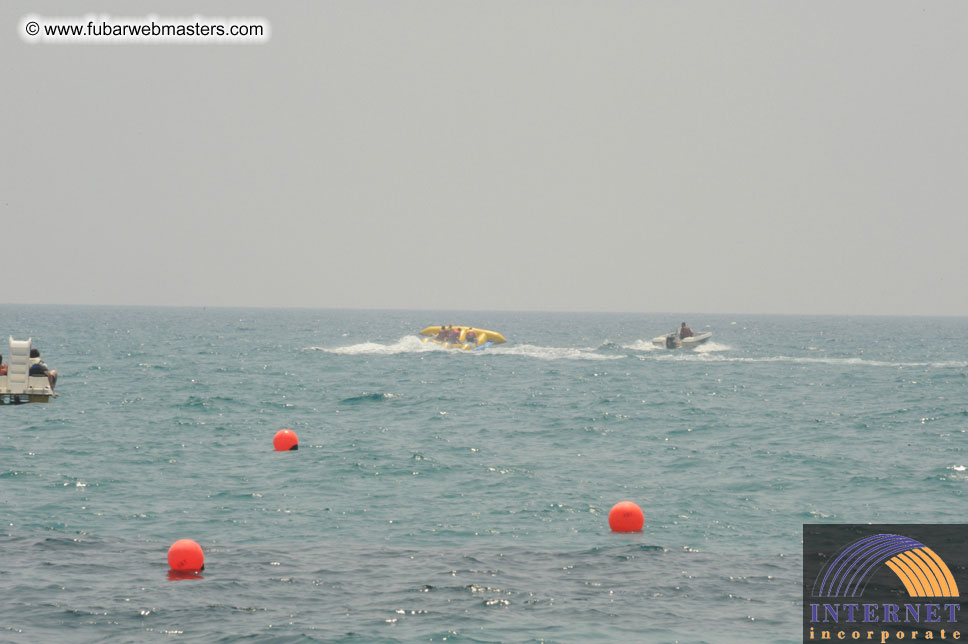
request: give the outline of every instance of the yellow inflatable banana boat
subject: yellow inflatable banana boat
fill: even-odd
[[[469,327],[449,325],[444,327],[438,326],[431,326],[421,330],[419,334],[424,342],[433,342],[451,348],[466,350],[480,350],[492,345],[505,343],[506,339],[499,333],[493,331]]]

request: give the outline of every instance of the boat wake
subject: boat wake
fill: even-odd
[[[556,347],[522,344],[508,344],[489,347],[481,351],[463,351],[450,349],[432,342],[424,342],[418,337],[408,335],[389,343],[367,342],[340,347],[325,347],[313,346],[306,349],[340,355],[359,355],[382,356],[406,354],[442,353],[471,356],[514,356],[544,360],[573,360],[604,361],[631,358],[652,361],[692,361],[709,362],[823,364],[837,366],[908,368],[968,368],[968,361],[916,362],[894,362],[855,357],[771,356],[753,357],[724,354],[734,347],[710,341],[693,349],[683,350],[669,350],[656,347],[648,340],[639,340],[627,345],[618,345],[608,342],[600,347]]]
[[[499,346],[488,349],[488,354],[520,356],[546,360],[614,360],[628,357],[622,354],[607,354],[599,353],[593,348],[548,347],[533,345],[514,345],[510,346]]]
[[[887,367],[899,369],[908,368],[922,368],[926,367],[937,368],[955,368],[962,369],[968,367],[968,361],[906,362],[897,362],[858,358],[814,357],[792,357],[780,356],[753,359],[749,361],[764,362],[790,362],[804,364],[823,364],[839,366],[860,366]]]
[[[613,360],[628,357],[623,354],[608,354],[598,353],[594,348],[548,347],[533,345],[503,345],[493,346],[481,351],[463,351],[450,349],[436,343],[422,341],[419,337],[407,335],[392,343],[384,344],[373,342],[368,342],[341,347],[325,347],[313,346],[306,349],[340,355],[392,355],[414,353],[447,353],[480,356],[487,355],[510,356],[519,356],[545,360]]]
[[[376,392],[372,393],[364,392],[359,395],[345,398],[340,401],[341,404],[358,404],[372,402],[381,402],[392,399],[396,397],[394,394],[386,392]]]
[[[705,354],[732,350],[732,347],[728,345],[722,344],[712,341],[708,341],[692,350],[696,353]]]
[[[640,352],[667,352],[687,355],[692,354],[706,354],[732,350],[731,346],[712,341],[708,341],[691,349],[677,349],[671,350],[655,346],[651,340],[642,340],[640,339],[631,344],[621,346],[625,349]]]
[[[963,369],[968,367],[967,361],[919,362],[895,362],[849,357],[842,358],[832,357],[765,356],[761,357],[727,356],[697,350],[688,352],[674,351],[664,352],[651,357],[640,356],[639,360],[687,360],[713,362],[754,364],[761,363],[786,363],[807,365],[812,364],[847,367],[853,366],[901,369],[908,368],[937,368],[941,369],[950,368]]]
[[[648,352],[661,350],[648,340],[637,340],[633,343],[628,345],[623,345],[622,348],[634,351]]]
[[[383,344],[375,342],[368,342],[341,347],[330,348],[313,346],[308,349],[340,355],[391,355],[413,353],[447,352],[449,349],[437,344],[423,341],[418,337],[409,335],[401,338],[395,342],[387,344]]]

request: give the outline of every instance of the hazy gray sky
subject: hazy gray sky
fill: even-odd
[[[0,302],[533,310],[968,315],[968,73],[968,1],[670,2],[458,2],[49,2],[13,0],[0,4],[0,107],[0,216],[5,259]],[[262,16],[271,24],[271,40],[265,45],[28,45],[17,31],[24,15],[81,16],[89,13],[128,16]]]

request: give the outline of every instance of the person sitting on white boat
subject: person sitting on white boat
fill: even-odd
[[[5,375],[7,375],[8,369],[8,365],[2,362],[2,354],[0,354],[0,376]]]
[[[681,327],[679,333],[680,338],[683,339],[688,338],[694,336],[693,331],[687,326],[685,322],[682,322]]]
[[[36,349],[32,348],[30,351],[30,365],[29,376],[47,376],[52,393],[55,387],[57,379],[57,374],[56,370],[50,370],[40,357],[40,352]]]

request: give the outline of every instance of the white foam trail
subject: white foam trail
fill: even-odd
[[[922,367],[943,368],[968,368],[968,362],[960,361],[934,362],[893,362],[870,360],[859,358],[825,358],[780,356],[755,358],[717,355],[706,352],[676,350],[655,356],[655,360],[688,360],[748,363],[787,362],[797,364],[823,364],[837,366],[855,366],[905,368],[918,368]]]
[[[492,346],[480,351],[467,351],[451,349],[432,342],[424,342],[418,336],[405,336],[391,344],[384,344],[369,342],[341,347],[330,348],[312,346],[308,350],[317,350],[338,355],[391,355],[407,353],[446,352],[454,351],[461,354],[488,355],[511,355],[528,357],[545,360],[612,360],[625,358],[625,355],[608,355],[596,353],[594,348],[545,347],[533,345],[504,345]]]
[[[968,367],[968,361],[921,362],[891,362],[865,359],[861,358],[814,358],[802,357],[798,358],[788,357],[779,357],[775,358],[764,358],[763,361],[790,361],[798,363],[814,363],[853,366],[851,365],[900,368],[911,367],[956,368],[963,368]]]
[[[622,348],[635,351],[646,352],[658,350],[658,348],[651,341],[643,340],[636,340],[635,342],[629,345],[622,345]]]
[[[485,351],[490,354],[522,356],[545,360],[613,360],[625,358],[625,355],[609,355],[597,353],[591,348],[547,347],[532,345],[513,345],[509,346],[501,345],[489,348]]]
[[[708,353],[732,350],[732,346],[717,343],[712,341],[708,341],[692,349],[676,349],[671,351],[683,352],[688,354],[692,352],[697,353]],[[666,351],[665,347],[658,347],[649,340],[642,340],[640,339],[629,345],[621,345],[625,349],[643,352],[660,351]]]
[[[697,353],[708,353],[731,350],[732,346],[717,343],[713,341],[708,341],[693,349]]]
[[[423,342],[420,337],[407,335],[392,343],[386,344],[368,342],[341,347],[308,347],[307,350],[316,350],[339,355],[390,355],[410,353],[443,352],[454,351],[476,355],[513,355],[545,360],[586,360],[595,361],[624,359],[629,355],[598,353],[594,348],[556,347],[511,344],[493,346],[479,352],[457,351],[432,342]],[[654,346],[650,341],[638,340],[621,348],[642,353],[654,353],[650,357],[640,356],[642,360],[687,360],[718,362],[757,363],[786,362],[797,364],[822,364],[840,366],[907,368],[968,368],[968,361],[916,362],[890,362],[860,358],[806,357],[778,356],[759,358],[721,355],[733,347],[709,341],[694,349],[665,350]]]
[[[392,355],[404,353],[419,353],[439,351],[449,351],[444,346],[430,342],[423,342],[420,337],[407,335],[391,344],[384,344],[369,342],[341,347],[332,348],[320,347],[309,347],[313,350],[319,350],[339,355]]]

